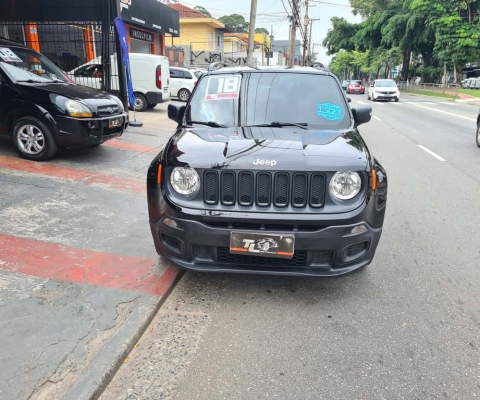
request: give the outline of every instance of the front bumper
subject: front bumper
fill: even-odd
[[[360,210],[347,216],[329,215],[330,221],[312,221],[313,216],[303,222],[288,220],[286,214],[270,215],[271,220],[247,218],[242,212],[235,217],[232,212],[227,219],[199,213],[195,210],[186,210],[178,211],[168,205],[163,201],[165,208],[159,219],[149,221],[156,249],[159,254],[176,265],[189,270],[212,272],[246,273],[279,275],[318,276],[330,277],[348,274],[371,263],[382,233],[381,225],[375,229],[367,220],[372,219],[375,224],[383,223],[384,209],[377,211],[377,199],[373,198]],[[273,258],[231,254],[229,250],[231,231],[248,232],[277,235],[286,234],[295,234],[295,252],[293,259],[277,259]],[[361,224],[367,229],[362,233],[352,234],[352,229]],[[370,216],[373,211],[377,214],[373,220]],[[262,218],[261,214],[255,218]]]
[[[128,125],[128,113],[114,115],[110,117],[94,118],[82,119],[62,116],[55,118],[56,125],[55,140],[59,147],[68,148],[76,148],[87,147],[99,144],[111,139],[121,136]],[[109,128],[109,121],[114,118],[122,117],[123,121],[122,124],[113,128]]]
[[[390,95],[390,94],[375,93],[373,97],[377,100],[393,100],[401,98],[399,94],[394,94]]]

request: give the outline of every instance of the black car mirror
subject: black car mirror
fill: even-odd
[[[186,107],[185,105],[175,104],[169,104],[168,109],[168,118],[180,124],[183,118],[185,113]]]
[[[372,107],[370,106],[358,106],[352,108],[352,112],[356,126],[369,122],[371,119],[372,111]]]

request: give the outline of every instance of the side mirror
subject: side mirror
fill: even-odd
[[[183,118],[185,113],[186,107],[185,105],[175,104],[169,104],[168,109],[168,118],[180,124]]]
[[[352,112],[356,126],[369,122],[371,119],[372,111],[372,107],[370,106],[358,106],[352,108]]]

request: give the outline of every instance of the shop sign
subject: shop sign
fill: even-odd
[[[132,28],[130,28],[130,37],[133,39],[135,39],[149,42],[153,42],[153,34],[151,33]]]

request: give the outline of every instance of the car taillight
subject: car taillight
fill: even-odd
[[[156,84],[157,88],[162,89],[162,75],[161,66],[157,66],[156,71]]]

